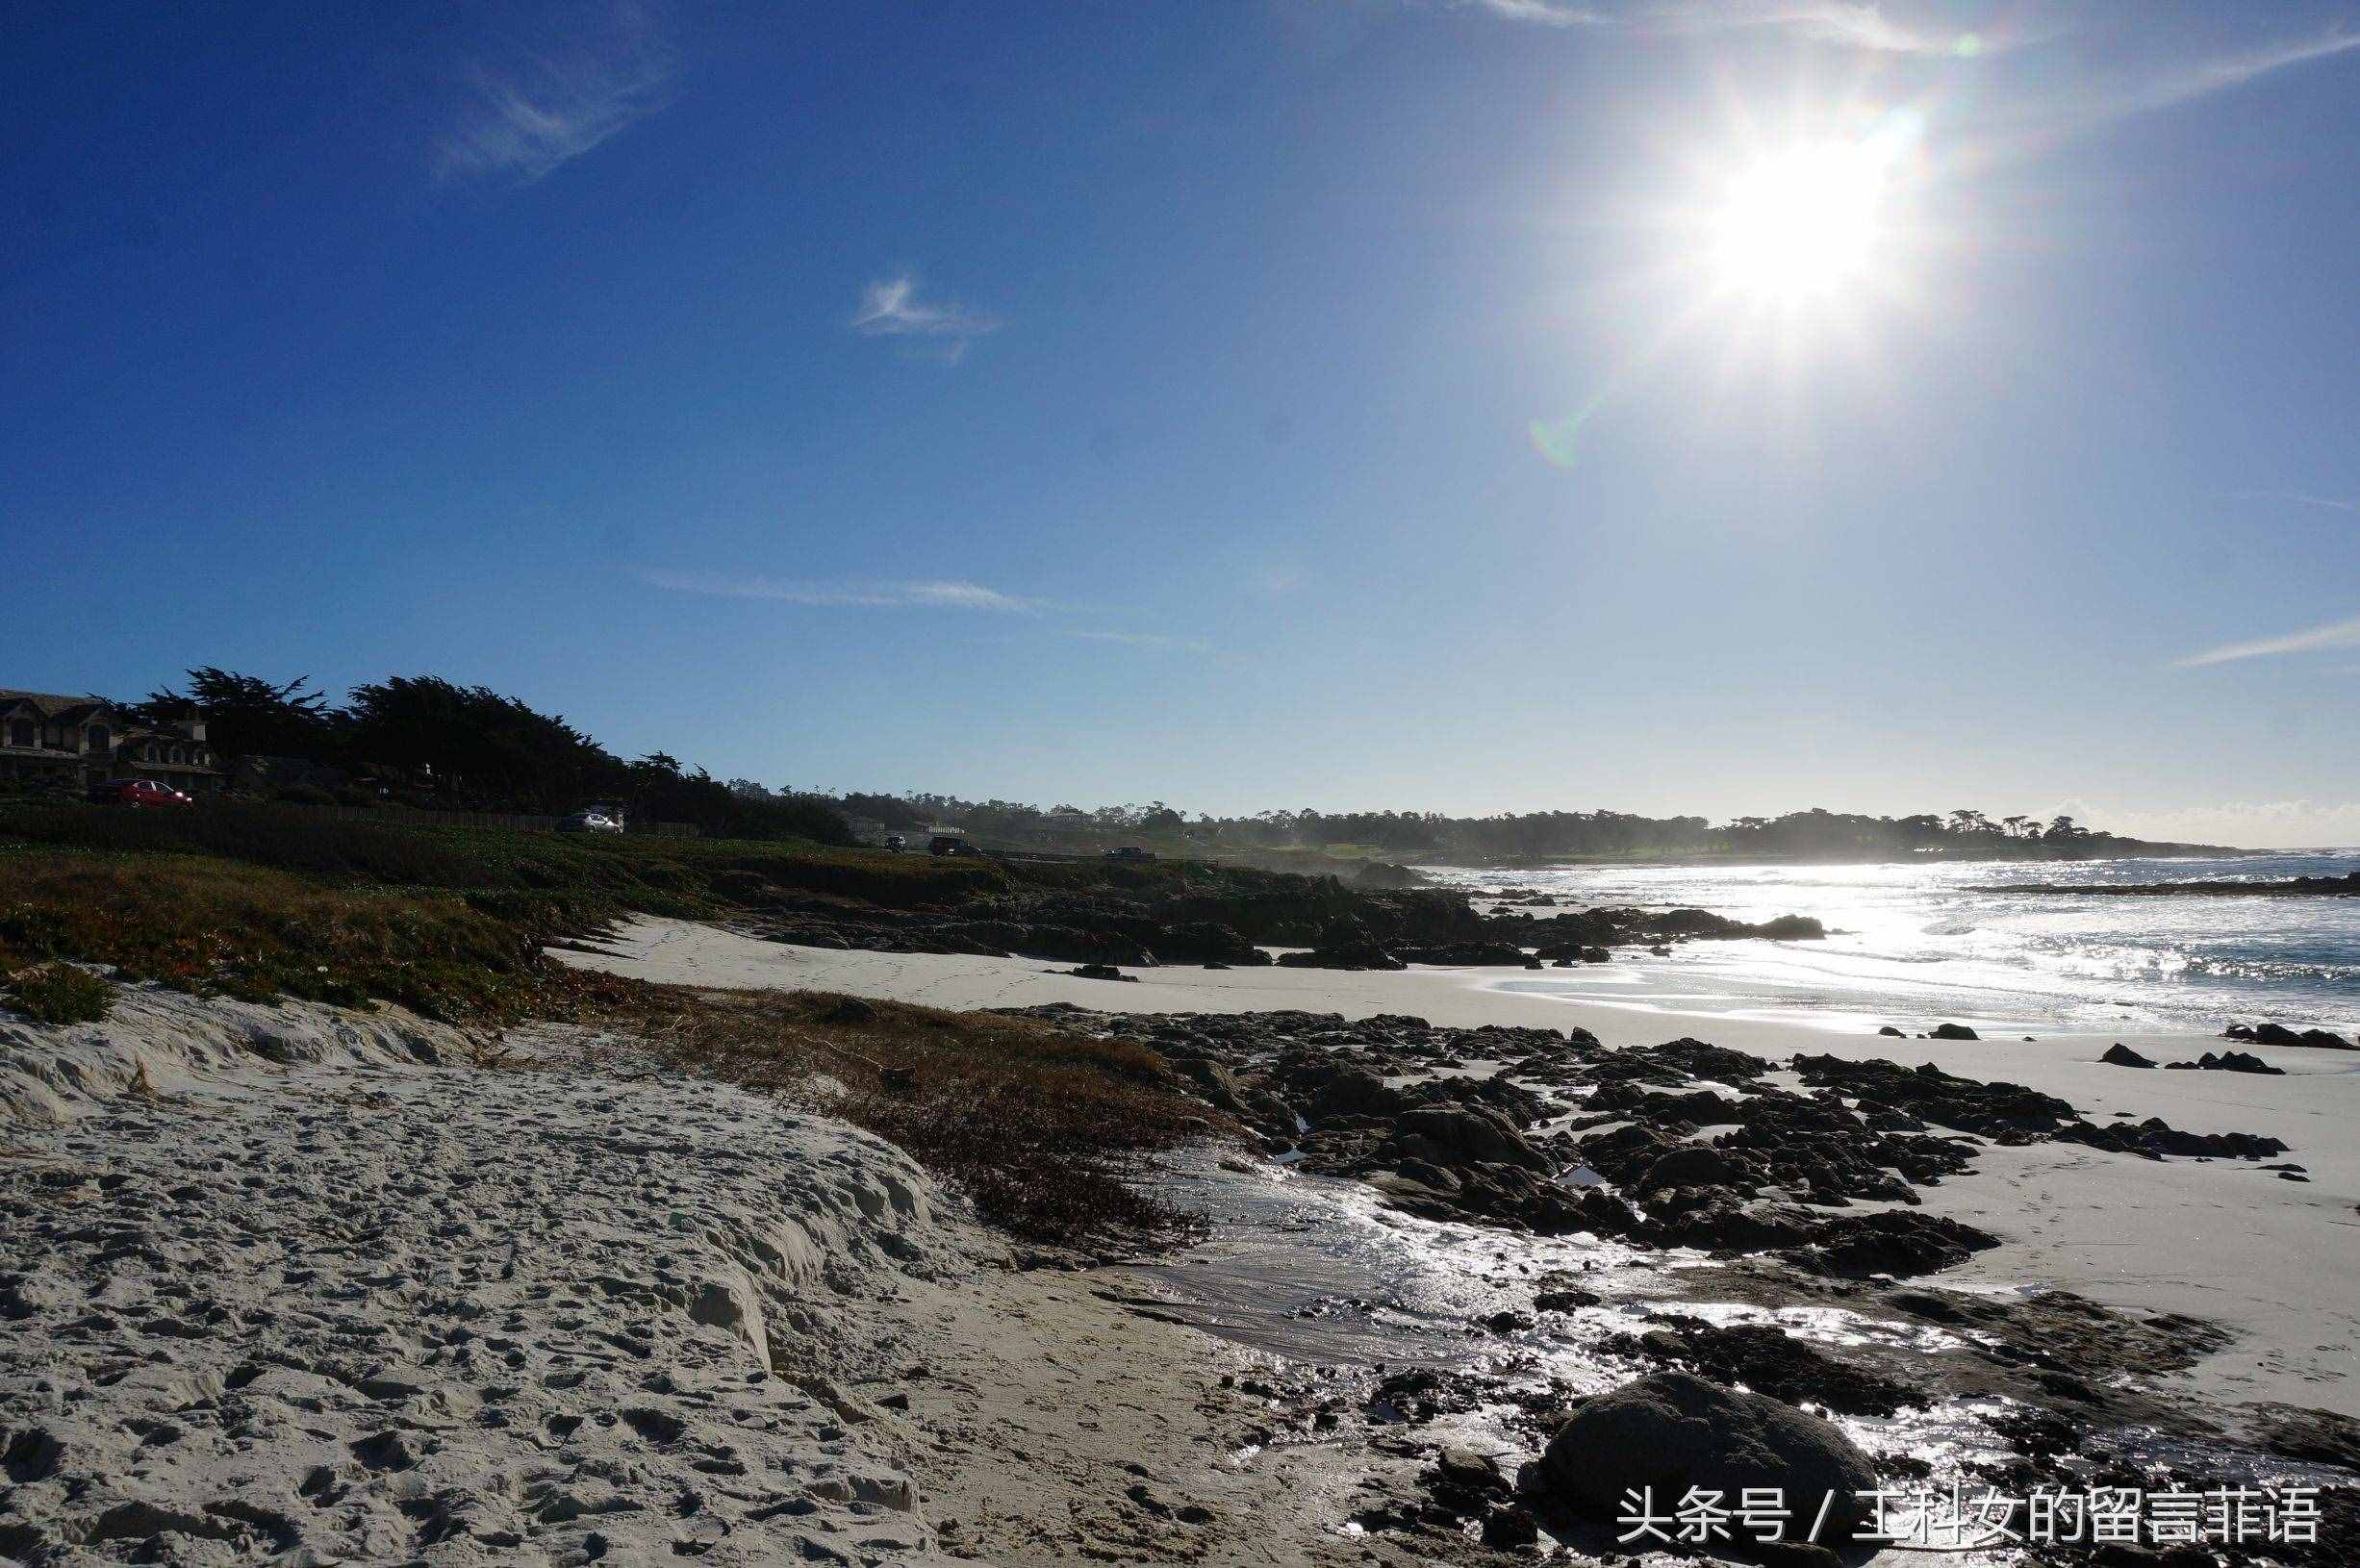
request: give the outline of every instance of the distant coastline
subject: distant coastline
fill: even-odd
[[[2217,879],[2113,885],[2005,884],[1970,890],[1997,894],[2062,894],[2122,897],[2360,897],[2360,871],[2341,876],[2301,876],[2273,879]]]
[[[2067,846],[2021,840],[2000,846],[1933,847],[1904,853],[1889,850],[1835,851],[1730,849],[1705,847],[1656,851],[1510,856],[1450,862],[1494,868],[1738,865],[1786,866],[1814,864],[1859,865],[1997,862],[2071,863],[2116,859],[2227,858],[2270,852],[2230,847],[2105,837],[2099,847]],[[1444,863],[1422,858],[1412,863],[1413,868]],[[2054,891],[2092,891],[2080,888],[2062,888]],[[1998,891],[2037,891],[2021,887]]]

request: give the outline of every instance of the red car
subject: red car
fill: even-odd
[[[113,779],[90,787],[87,797],[91,803],[136,807],[188,807],[196,804],[191,797],[154,780],[137,778]]]

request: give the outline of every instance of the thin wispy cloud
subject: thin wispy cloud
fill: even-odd
[[[1210,651],[1210,645],[1202,640],[1170,636],[1162,634],[1085,629],[1071,630],[1068,635],[1080,640],[1108,644],[1146,650],[1202,653]]]
[[[2360,501],[2348,500],[2298,492],[2262,490],[2230,493],[2233,499],[2275,501],[2351,514],[2360,514]]]
[[[1572,0],[1456,0],[1459,4],[1512,21],[1564,28],[1611,29],[1642,34],[1691,35],[1722,31],[1778,32],[1831,44],[1889,54],[1955,54],[1968,48],[1980,50],[2004,40],[1997,37],[1978,37],[1951,27],[1915,26],[1897,19],[1883,7],[1861,0],[1651,0],[1616,6],[1577,4]]]
[[[950,363],[957,363],[974,341],[1002,329],[1002,320],[954,303],[922,300],[916,277],[903,272],[867,285],[859,308],[850,323],[853,331],[869,336],[900,339]]]
[[[466,63],[467,101],[434,144],[436,171],[444,179],[495,179],[529,185],[601,144],[668,103],[676,61],[646,11],[626,3],[604,13],[599,28],[570,27],[564,36]]]
[[[1450,0],[1454,6],[1511,21],[1570,30],[1588,29],[1670,37],[1731,33],[1776,33],[1870,56],[1992,56],[2070,32],[2078,18],[2069,11],[2054,11],[2055,24],[2044,23],[2037,7],[2014,7],[2003,23],[1979,30],[1962,28],[1934,8],[1887,6],[1867,0],[1631,0],[1622,4],[1570,0]],[[2082,131],[2236,89],[2277,72],[2360,49],[2360,31],[2340,23],[2309,37],[2272,38],[2154,62],[2141,69],[2071,88],[2031,109],[2032,130],[2052,135]],[[2246,14],[2269,15],[2268,8],[2255,8]]]
[[[961,580],[926,580],[870,583],[811,583],[709,573],[656,570],[642,574],[648,585],[670,592],[719,597],[768,601],[814,608],[926,609],[1032,615],[1050,607],[1048,601],[1010,594],[982,585]]]
[[[934,611],[1014,618],[1039,622],[1045,617],[1064,618],[1101,613],[1089,606],[1012,594],[972,581],[950,579],[864,582],[818,582],[650,569],[636,573],[647,585],[670,593],[827,610]],[[1082,641],[1155,652],[1208,653],[1212,648],[1202,640],[1152,632],[1056,624],[1053,619],[1042,624],[1043,632]]]
[[[2177,660],[2172,668],[2199,668],[2243,660],[2336,649],[2360,647],[2360,617],[2276,637],[2226,645]]]
[[[2360,50],[2360,33],[2340,28],[2308,38],[2264,42],[2199,59],[2179,62],[2153,68],[2144,74],[2088,87],[2056,111],[2049,131],[2067,133],[2094,129],[2123,119],[2176,107],[2243,88],[2269,75]]]

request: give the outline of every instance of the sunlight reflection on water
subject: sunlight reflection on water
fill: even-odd
[[[2151,1027],[2219,1029],[2226,1021],[2267,1019],[2347,1030],[2360,1022],[2360,899],[2315,897],[2208,898],[2014,894],[1987,890],[2012,881],[2097,885],[2159,881],[2342,875],[2360,865],[2360,850],[2202,860],[1802,866],[1638,866],[1535,868],[1422,868],[1452,886],[1533,888],[1578,905],[1692,906],[1757,923],[1789,912],[1818,917],[1832,933],[1825,942],[1697,942],[1677,947],[1669,959],[1619,951],[1614,962],[1500,981],[1500,989],[1646,1010],[1817,1024],[1853,1032],[1888,1022],[1953,1019],[1996,1032]]]

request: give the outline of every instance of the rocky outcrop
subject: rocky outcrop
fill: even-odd
[[[2103,1064],[2141,1069],[2153,1069],[2158,1064],[2118,1042],[2109,1048],[2099,1059]]]
[[[2222,1038],[2275,1047],[2293,1048],[2303,1047],[2337,1050],[2354,1050],[2352,1043],[2343,1036],[2320,1027],[2296,1030],[2274,1023],[2267,1022],[2252,1025],[2232,1024],[2223,1031]]]
[[[1698,1249],[1720,1256],[1771,1254],[1821,1277],[1911,1277],[1946,1268],[1993,1242],[1979,1230],[1917,1214],[1918,1190],[1970,1169],[1978,1145],[1962,1132],[2008,1145],[2055,1140],[2150,1157],[2262,1157],[2285,1151],[2275,1140],[2237,1133],[2191,1135],[2161,1123],[2089,1125],[2067,1100],[2023,1087],[1877,1060],[1798,1055],[1791,1064],[1807,1092],[1779,1086],[1766,1060],[1689,1038],[1610,1052],[1586,1032],[1508,1027],[1442,1028],[1402,1014],[1350,1021],[1334,1014],[1125,1015],[1056,1004],[1018,1011],[1087,1034],[1131,1039],[1163,1054],[1210,1104],[1254,1128],[1269,1153],[1292,1152],[1307,1173],[1360,1177],[1397,1207],[1421,1216],[1559,1234],[1587,1231],[1652,1247]],[[1861,1202],[1903,1205],[1898,1211],[1853,1216],[1831,1212]]]
[[[2284,1070],[2273,1066],[2249,1053],[2228,1051],[2220,1053],[2206,1052],[2194,1061],[2179,1061],[2167,1064],[2168,1069],[2180,1070],[2220,1071],[2268,1075],[2283,1075]]]
[[[1998,1239],[1975,1227],[1945,1218],[1905,1210],[1830,1219],[1814,1228],[1808,1244],[1782,1254],[1807,1272],[1849,1278],[1882,1276],[1908,1277],[1938,1272],[1998,1245]]]

